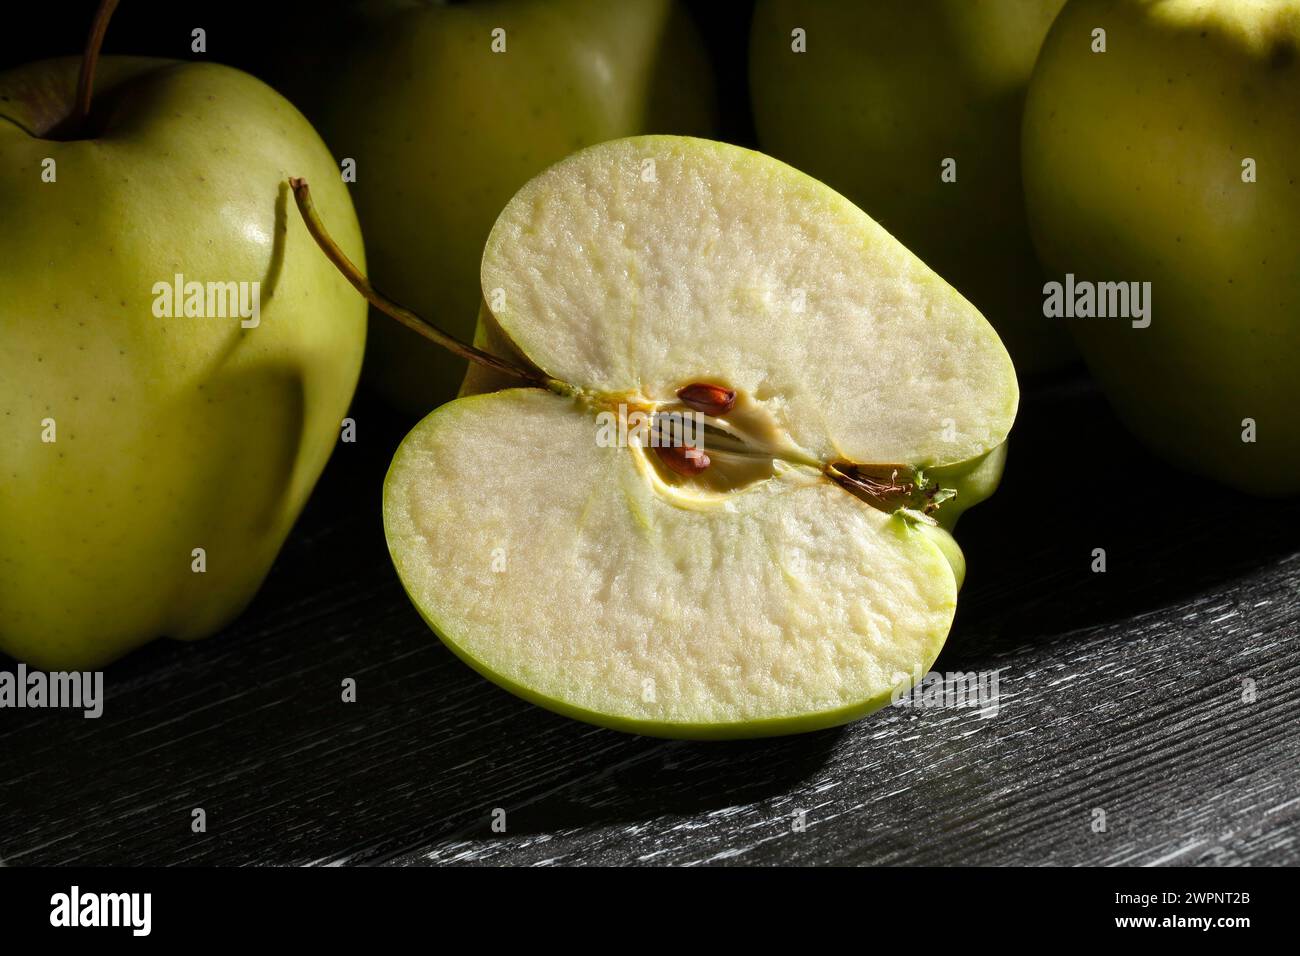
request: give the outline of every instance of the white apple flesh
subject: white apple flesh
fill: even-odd
[[[492,231],[482,262],[482,287],[497,334],[536,366],[574,387],[570,396],[525,387],[462,398],[430,414],[402,442],[385,484],[385,527],[396,568],[419,611],[455,653],[511,691],[571,716],[622,729],[679,737],[730,737],[784,733],[843,723],[877,708],[935,659],[953,621],[961,561],[955,542],[922,513],[939,488],[926,471],[967,482],[965,506],[993,489],[1018,401],[1015,373],[998,336],[971,305],[849,201],[781,162],[737,147],[680,137],[640,137],[589,147],[536,177],[511,200]],[[735,390],[735,409],[707,419],[726,439],[697,480],[664,467],[652,450],[599,441],[599,415],[679,409],[678,391],[694,382]],[[864,467],[858,486],[843,476]]]

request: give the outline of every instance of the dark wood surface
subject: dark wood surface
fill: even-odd
[[[682,743],[640,738],[578,724],[523,703],[476,676],[440,645],[410,606],[386,556],[379,511],[382,476],[403,427],[375,402],[358,399],[359,442],[339,449],[257,601],[228,632],[195,645],[158,641],[107,670],[105,716],[94,721],[66,712],[0,710],[0,859],[9,864],[605,863],[1282,864],[1300,860],[1300,503],[1253,500],[1166,470],[1131,443],[1092,388],[1077,380],[1027,393],[1001,491],[963,519],[957,531],[970,565],[955,624],[938,670],[1001,670],[1000,712],[887,709],[846,728],[794,738],[727,744]],[[341,680],[357,680],[358,702],[340,702]],[[207,833],[191,833],[191,810],[206,810]],[[1089,569],[1097,547],[1107,549],[1107,573]],[[496,808],[505,810],[506,834],[490,828]],[[1243,702],[1245,680],[1254,681],[1256,700]],[[1094,832],[1097,810],[1106,812],[1106,832]]]

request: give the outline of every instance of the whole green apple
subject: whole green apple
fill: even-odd
[[[1066,365],[1072,355],[1067,334],[1041,314],[1041,276],[1026,226],[1019,166],[1019,136],[1024,93],[1041,41],[1064,0],[898,0],[803,2],[799,0],[759,0],[751,32],[751,85],[755,120],[762,148],[824,181],[853,200],[971,300],[1000,333],[1021,371],[1040,372]]]
[[[1244,490],[1269,496],[1300,491],[1300,0],[1164,0],[1073,0],[1064,8],[1044,46],[1028,95],[1024,131],[1024,183],[1036,245],[1059,282],[1069,273],[1084,281],[1150,282],[1149,316],[1136,323],[1120,318],[1082,318],[1069,323],[1086,360],[1119,413],[1148,445],[1175,463]]]
[[[617,4],[587,0],[493,0],[464,4],[389,4],[382,13],[356,22],[354,39],[328,83],[300,94],[291,77],[281,85],[303,104],[338,158],[356,160],[353,194],[367,240],[371,276],[378,288],[466,340],[472,336],[479,305],[478,267],[488,233],[499,210],[528,178],[582,146],[643,131],[707,133],[714,117],[712,82],[700,41],[683,10],[673,0],[623,0]],[[384,317],[375,316],[365,376],[390,402],[420,414],[455,395],[466,365]]]
[[[285,99],[251,76],[217,65],[111,58],[101,60],[92,111],[82,129],[68,130],[79,60],[49,60],[0,74],[0,536],[0,650],[45,668],[96,668],[159,635],[188,640],[212,634],[239,613],[259,587],[335,444],[359,374],[365,339],[365,307],[312,242],[290,203],[286,177],[308,171],[350,257],[362,256],[359,228],[336,164],[309,124]]]

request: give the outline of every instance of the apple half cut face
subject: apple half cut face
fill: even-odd
[[[699,139],[653,136],[613,141],[578,152],[532,180],[509,202],[490,235],[481,266],[488,339],[571,386],[571,394],[519,387],[463,397],[429,414],[403,441],[385,482],[385,531],[396,568],[417,609],[451,649],[483,674],[526,699],[579,719],[635,732],[672,737],[742,737],[788,733],[845,723],[877,708],[934,662],[952,622],[964,562],[947,529],[958,511],[993,491],[1019,398],[1014,369],[996,333],[970,304],[848,200],[796,170],[757,152]]]

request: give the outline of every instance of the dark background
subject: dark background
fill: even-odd
[[[114,14],[102,49],[106,55],[125,54],[180,59],[203,59],[232,65],[266,79],[275,75],[277,63],[289,52],[305,56],[303,37],[314,38],[331,21],[345,24],[351,4],[339,0],[315,2],[303,0],[265,0],[259,3],[242,0],[165,3],[124,0]],[[749,111],[746,66],[752,0],[686,0],[715,67],[722,116],[720,138],[746,145],[754,144],[753,126]],[[57,3],[24,5],[23,28],[0,31],[0,69],[51,56],[80,55],[99,0],[61,0]],[[191,53],[191,31],[198,26],[207,31],[207,54],[202,56]]]
[[[1169,470],[1129,438],[1081,371],[1027,386],[1002,490],[963,519],[957,533],[970,565],[956,623],[936,670],[1002,670],[1002,713],[988,720],[971,711],[885,711],[845,728],[792,738],[725,745],[658,741],[585,726],[527,705],[476,676],[440,645],[410,605],[389,563],[379,516],[381,479],[408,424],[363,391],[354,406],[360,441],[340,446],[254,606],[227,633],[196,644],[156,641],[108,670],[105,716],[95,722],[62,712],[0,711],[0,860],[9,863],[368,863],[372,862],[1277,864],[1296,862],[1300,812],[1300,503],[1257,500]],[[332,4],[140,4],[126,0],[109,29],[105,51],[187,58],[194,25],[208,30],[208,57],[261,73],[295,45],[295,22],[325,16]],[[743,80],[748,3],[693,4],[719,70],[727,139],[753,140]],[[0,32],[0,66],[81,49],[94,2],[31,5],[25,29]],[[357,680],[358,703],[340,703],[340,681]],[[206,810],[208,832],[191,833],[191,810]],[[1091,573],[1092,551],[1106,548],[1108,572]],[[506,835],[488,827],[496,807],[507,811]],[[1258,688],[1254,704],[1241,700],[1247,678]],[[1106,811],[1106,832],[1093,830],[1096,809]],[[805,810],[806,832],[790,825]]]

